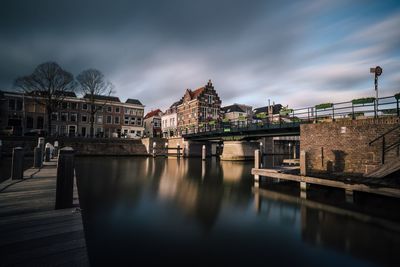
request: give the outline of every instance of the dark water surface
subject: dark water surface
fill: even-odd
[[[171,265],[274,266],[361,266],[398,265],[400,257],[400,225],[397,221],[399,202],[383,198],[377,198],[359,194],[354,204],[345,203],[343,191],[320,188],[311,188],[308,200],[300,200],[298,187],[295,183],[266,181],[260,184],[261,191],[254,188],[253,178],[250,174],[253,162],[226,162],[209,159],[204,163],[199,159],[178,159],[130,157],[119,157],[87,158],[76,159],[76,168],[85,233],[90,261],[93,266],[107,265],[111,266],[126,265]]]

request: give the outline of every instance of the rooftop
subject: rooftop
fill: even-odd
[[[144,118],[145,119],[155,116],[160,115],[158,114],[162,113],[160,109],[156,109],[156,110],[151,111],[146,114]]]
[[[111,96],[97,95],[93,95],[93,98],[96,100],[108,101],[113,102],[121,102],[119,98],[117,97]],[[90,96],[91,95],[87,94],[82,98],[90,98]]]
[[[125,103],[139,105],[143,105],[138,99],[134,99],[128,98]]]

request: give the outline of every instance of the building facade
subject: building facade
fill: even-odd
[[[252,107],[247,105],[234,103],[235,104],[221,108],[223,115],[223,121],[237,127],[244,127],[251,123],[252,119]]]
[[[74,93],[68,93],[61,104],[56,111],[51,114],[51,131],[50,135],[57,136],[86,137],[90,137],[91,117],[91,111],[95,110],[93,126],[95,137],[122,137],[138,138],[142,136],[144,132],[143,121],[144,107],[139,100],[133,99],[129,99],[123,104],[118,97],[104,96],[94,96],[90,101],[88,96],[81,98],[77,97]],[[20,93],[12,92],[1,92],[0,97],[0,129],[5,129],[8,127],[12,127],[21,129],[19,135],[28,135],[38,130],[47,129],[48,121],[45,106],[39,104],[31,97]]]
[[[148,112],[144,118],[145,136],[148,137],[162,137],[161,121],[162,111],[159,109],[157,109],[152,111]]]
[[[178,101],[174,103],[162,114],[161,119],[162,134],[164,138],[176,137],[179,136],[178,131],[178,125],[177,127],[178,121],[177,108],[181,103],[181,101]]]
[[[178,127],[178,131],[180,135],[187,133],[210,130],[215,128],[222,120],[221,105],[221,101],[210,79],[206,85],[195,90],[194,91],[187,89],[181,101],[182,103],[177,106]]]

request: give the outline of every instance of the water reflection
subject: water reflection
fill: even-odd
[[[311,201],[273,191],[253,188],[253,180],[249,170],[253,167],[253,162],[228,162],[211,159],[204,161],[200,159],[152,158],[111,158],[78,158],[76,167],[85,231],[90,261],[92,265],[131,265],[135,263],[156,264],[186,264],[203,265],[207,264],[242,265],[262,264],[286,266],[301,265],[318,266],[336,266],[340,264],[365,266],[370,260],[376,263],[389,263],[393,259],[395,248],[399,248],[400,238],[394,228],[385,229],[382,225],[374,226],[366,221],[336,213],[320,204],[314,207],[310,206]],[[283,183],[275,183],[267,186],[281,187],[290,192],[290,186]],[[370,256],[372,250],[380,250],[374,256]],[[367,236],[371,233],[370,237],[356,238],[360,234]]]

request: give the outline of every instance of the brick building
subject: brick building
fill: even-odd
[[[177,106],[178,128],[178,132],[181,134],[213,129],[222,120],[221,109],[221,101],[210,79],[206,85],[195,90],[194,91],[187,89],[182,99],[181,98],[182,103]]]
[[[147,113],[144,118],[144,122],[145,134],[146,137],[161,137],[162,135],[161,124],[161,120],[162,112],[160,109],[156,109]]]

